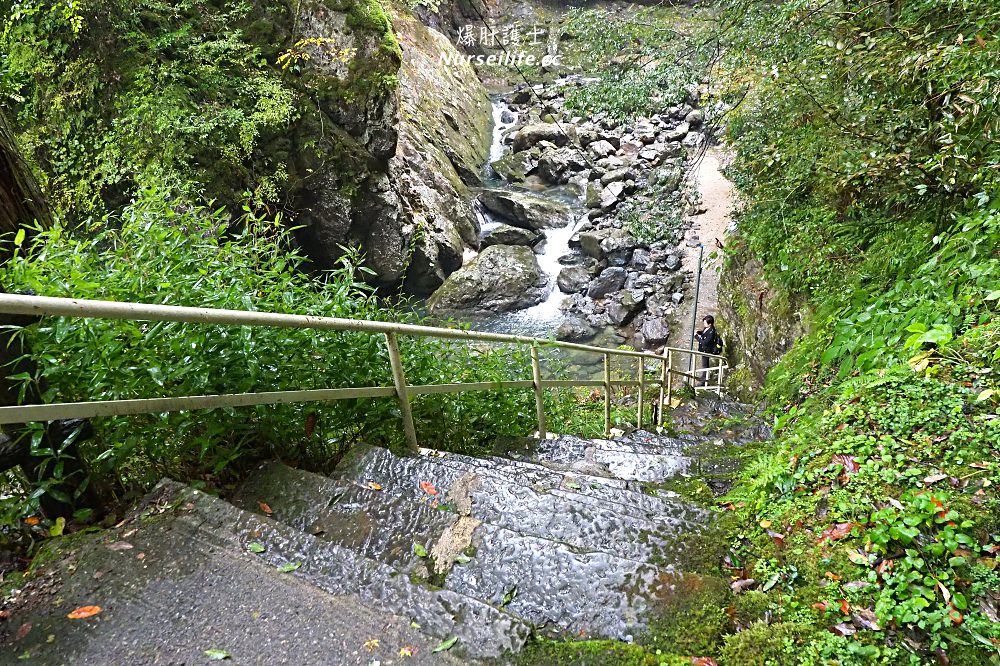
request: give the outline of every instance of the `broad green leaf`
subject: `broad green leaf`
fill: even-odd
[[[204,651],[205,655],[212,661],[218,661],[231,659],[231,654],[225,650],[219,649],[209,649]]]
[[[282,573],[288,573],[294,571],[298,569],[302,566],[302,562],[296,562],[292,563],[288,563],[278,566],[277,570]]]
[[[258,542],[253,542],[248,545],[247,550],[252,553],[262,553],[266,550],[264,545]]]
[[[421,558],[425,558],[428,556],[428,552],[425,547],[421,544],[415,543],[413,547],[413,550],[416,555]]]
[[[49,535],[53,537],[62,536],[65,526],[67,520],[63,517],[57,517],[49,531]]]

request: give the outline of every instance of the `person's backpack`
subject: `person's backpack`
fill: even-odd
[[[709,353],[719,355],[723,349],[723,340],[714,327],[711,330],[711,334],[708,340],[706,340],[706,351]]]

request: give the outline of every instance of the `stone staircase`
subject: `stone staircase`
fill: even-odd
[[[416,622],[424,632],[441,639],[459,637],[454,649],[469,658],[488,658],[518,651],[532,632],[556,637],[631,640],[641,635],[654,614],[668,612],[685,579],[703,562],[705,537],[712,530],[711,512],[666,491],[651,492],[656,485],[680,474],[694,474],[700,459],[691,449],[757,437],[757,432],[700,433],[698,423],[690,422],[684,434],[673,437],[640,431],[609,440],[562,437],[501,443],[494,456],[480,458],[426,449],[415,457],[400,457],[383,449],[361,445],[352,449],[329,478],[274,462],[261,466],[230,499],[242,516],[237,529],[244,543],[261,539],[269,548],[260,555],[275,565],[303,561],[296,574],[334,594],[355,594]],[[712,418],[712,409],[702,407],[698,419]],[[707,401],[711,407],[731,409],[727,402]]]
[[[299,618],[308,634],[320,625],[340,637],[340,647],[328,641],[324,658],[316,662],[308,653],[253,652],[254,633],[235,623],[227,635],[232,643],[248,645],[238,663],[374,663],[396,663],[371,646],[371,637],[402,644],[418,653],[399,663],[470,663],[481,660],[508,660],[533,635],[570,638],[639,639],[655,616],[668,612],[717,554],[703,550],[712,532],[712,513],[662,488],[675,476],[702,472],[706,449],[763,436],[755,424],[721,430],[711,427],[732,404],[704,398],[692,417],[673,437],[640,431],[607,440],[569,437],[501,442],[492,456],[476,457],[428,450],[403,458],[383,449],[357,445],[328,477],[273,462],[262,465],[226,500],[165,480],[147,499],[142,517],[159,516],[139,530],[165,530],[193,553],[209,552],[218,568],[234,570],[234,581],[258,579],[270,595],[245,604],[269,606],[274,595],[318,594],[341,605],[316,612],[315,618]],[[133,587],[156,585],[169,597],[170,586],[126,557]],[[78,657],[120,648],[120,639],[102,647],[92,635],[74,638]],[[215,595],[255,594],[236,581],[234,590],[217,583]],[[52,622],[45,631],[75,632],[81,625]],[[93,584],[79,598],[104,603]],[[727,469],[726,456],[711,456],[714,472]],[[183,661],[193,653],[167,650],[160,655]],[[453,638],[449,651],[434,655],[432,648]],[[87,556],[73,565],[86,570]],[[116,557],[95,546],[101,558]],[[145,547],[151,554],[158,549],[152,540]]]

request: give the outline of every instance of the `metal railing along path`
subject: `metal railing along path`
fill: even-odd
[[[286,391],[57,403],[0,407],[0,424],[169,412],[275,404],[369,398],[398,398],[408,448],[417,451],[418,443],[410,402],[412,396],[490,390],[534,389],[539,437],[547,436],[543,396],[546,389],[592,387],[603,388],[605,435],[610,435],[612,387],[638,387],[637,427],[642,429],[647,385],[659,386],[657,425],[662,425],[666,406],[672,402],[674,377],[685,379],[696,385],[714,375],[717,383],[697,388],[721,394],[724,374],[728,367],[724,357],[685,349],[665,347],[662,355],[622,349],[613,349],[513,335],[396,323],[317,316],[7,294],[0,294],[0,313],[33,316],[47,316],[239,326],[287,328],[358,332],[384,335],[394,385]],[[408,385],[398,342],[399,335],[485,343],[501,343],[530,347],[532,380],[422,385]],[[602,355],[604,363],[603,379],[551,380],[542,379],[539,348],[564,349]],[[719,364],[687,374],[674,368],[675,355],[691,355],[710,359]],[[638,367],[636,379],[616,380],[612,378],[612,357],[636,358]],[[659,363],[660,379],[646,378],[646,362]]]

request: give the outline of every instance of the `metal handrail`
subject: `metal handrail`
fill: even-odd
[[[696,384],[702,372],[707,385],[710,373],[717,372],[717,384],[700,388],[720,393],[727,364],[723,356],[667,346],[661,354],[609,348],[523,336],[387,322],[304,315],[8,294],[0,294],[0,313],[33,316],[55,316],[140,321],[155,321],[234,326],[252,326],[360,332],[385,335],[394,386],[364,387],[177,397],[57,403],[0,407],[0,425],[72,418],[83,418],[271,404],[365,398],[398,397],[408,447],[416,451],[418,446],[409,396],[484,390],[534,388],[539,437],[546,437],[543,390],[553,388],[596,386],[604,388],[605,416],[605,434],[611,434],[611,387],[616,386],[639,387],[637,426],[642,427],[646,384],[660,385],[660,406],[672,400],[672,380],[675,375]],[[479,342],[514,344],[531,347],[532,380],[429,385],[417,386],[407,384],[398,343],[399,335]],[[604,359],[604,380],[542,380],[538,351],[540,347],[564,349],[601,354]],[[613,356],[639,359],[639,374],[636,380],[611,380],[611,360]],[[674,353],[718,360],[719,364],[689,374],[672,368]],[[661,363],[660,380],[645,378],[645,361]],[[660,408],[657,422],[662,426],[664,410]]]

